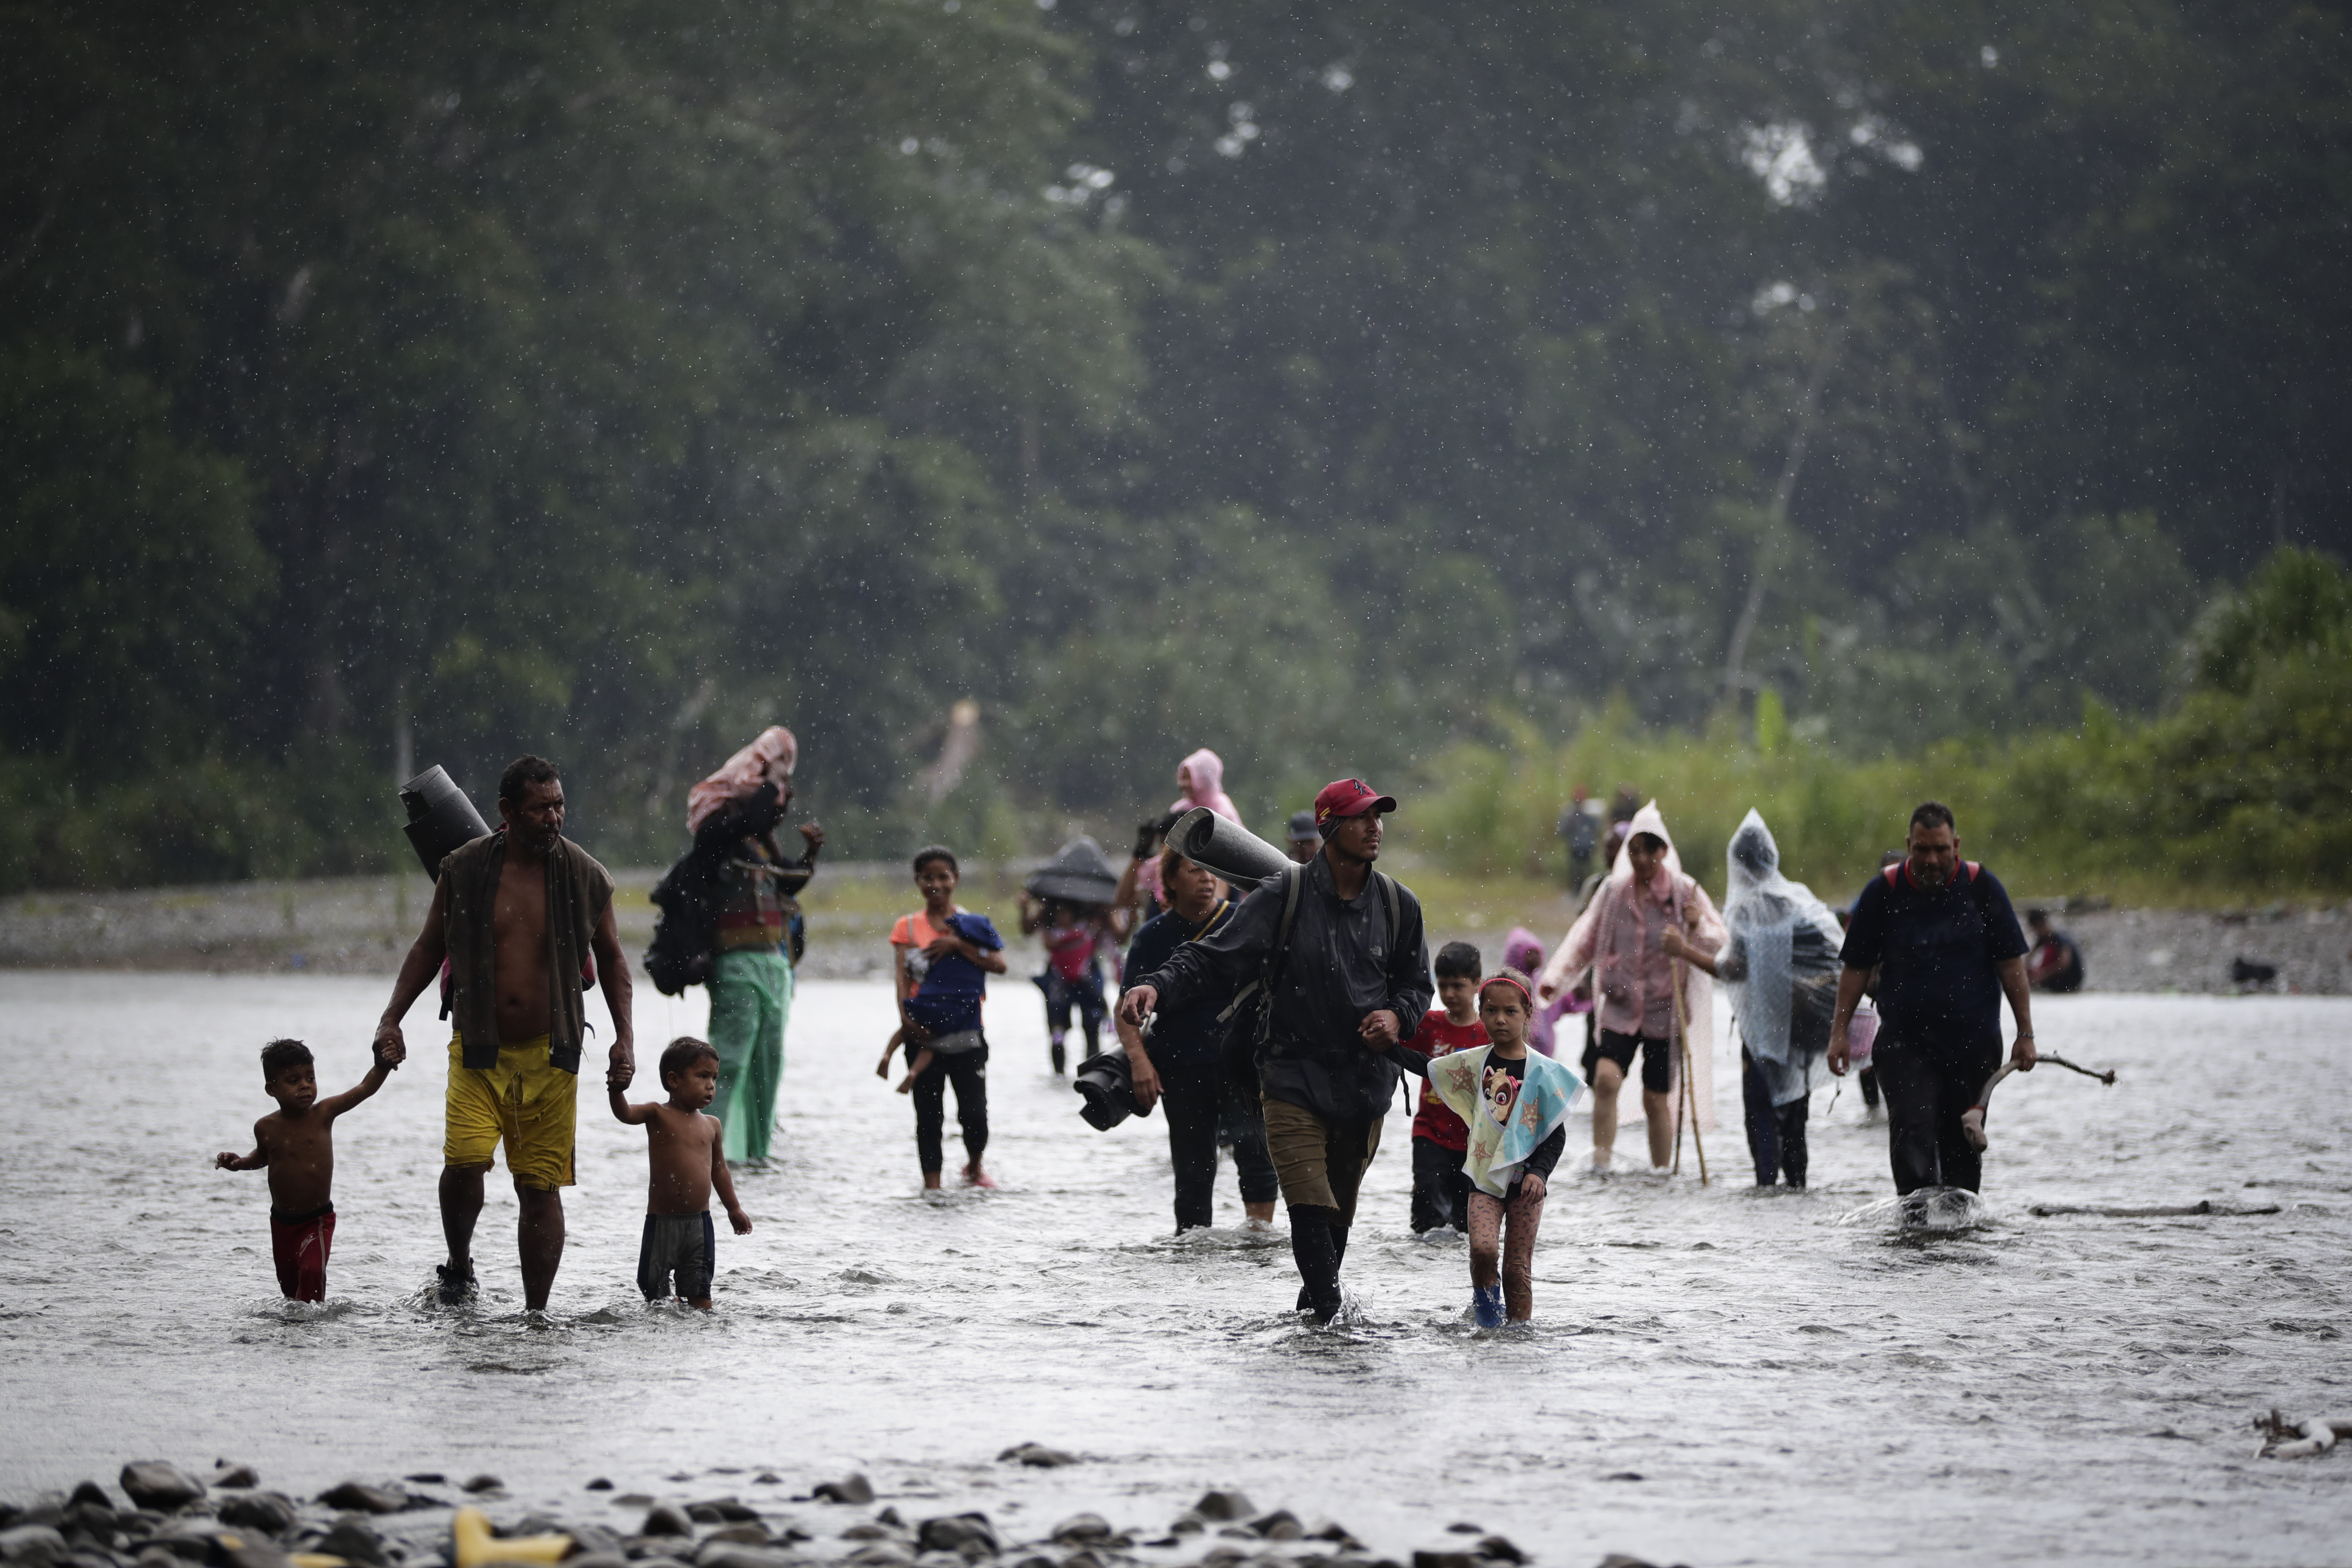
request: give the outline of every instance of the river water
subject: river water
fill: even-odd
[[[1444,1543],[1456,1520],[1505,1531],[1547,1563],[1588,1564],[1611,1550],[1689,1564],[1909,1561],[2352,1563],[2352,1452],[2293,1463],[2255,1459],[2250,1416],[2274,1404],[2299,1416],[2352,1408],[2346,1289],[2352,1284],[2352,1002],[2079,996],[2036,1003],[2044,1047],[2122,1072],[2113,1089],[2050,1069],[2007,1083],[1993,1105],[1986,1222],[1948,1234],[1906,1233],[1863,1211],[1889,1194],[1883,1140],[1851,1089],[1814,1100],[1812,1191],[1750,1191],[1729,1069],[1709,1163],[1717,1181],[1563,1180],[1545,1215],[1532,1332],[1472,1333],[1461,1246],[1410,1237],[1405,1120],[1392,1115],[1348,1264],[1352,1320],[1328,1331],[1298,1323],[1286,1246],[1245,1237],[1228,1171],[1216,1230],[1174,1241],[1161,1121],[1093,1133],[1049,1074],[1031,988],[1001,983],[991,1071],[997,1192],[918,1196],[909,1106],[872,1074],[891,1012],[883,984],[812,982],[793,1014],[778,1166],[740,1178],[755,1234],[723,1239],[716,1315],[648,1310],[632,1288],[646,1173],[641,1138],[583,1093],[570,1245],[549,1325],[523,1321],[512,1262],[512,1193],[494,1191],[477,1246],[486,1296],[477,1310],[429,1307],[442,1076],[429,1005],[409,1020],[414,1062],[339,1129],[339,1234],[325,1310],[279,1303],[269,1268],[263,1177],[207,1168],[262,1112],[257,1046],[292,1033],[320,1051],[325,1091],[358,1079],[386,982],[341,977],[0,973],[0,1055],[15,1089],[0,1147],[8,1200],[0,1221],[0,1499],[102,1475],[131,1457],[251,1460],[270,1484],[306,1493],[347,1477],[496,1470],[518,1500],[580,1518],[605,1506],[590,1476],[656,1495],[709,1496],[771,1467],[788,1493],[855,1468],[908,1513],[978,1505],[1019,1531],[1085,1507],[1155,1530],[1211,1485],[1340,1521],[1385,1553]],[[2154,1205],[2202,1200],[2281,1212],[2168,1218],[2034,1215],[2034,1204]],[[638,1014],[645,1057],[703,1016],[646,991]],[[1076,1452],[1085,1463],[1042,1472],[996,1463],[1001,1449],[1031,1439]]]

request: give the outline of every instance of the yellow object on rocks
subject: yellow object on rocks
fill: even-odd
[[[456,1510],[452,1521],[455,1568],[483,1568],[491,1563],[553,1564],[560,1562],[573,1550],[573,1539],[564,1533],[515,1538],[497,1538],[487,1515],[478,1508],[464,1507]]]
[[[347,1560],[340,1556],[320,1552],[295,1552],[289,1554],[288,1560],[293,1568],[352,1568]]]

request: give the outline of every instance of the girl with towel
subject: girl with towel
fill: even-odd
[[[1528,1050],[1535,1007],[1532,984],[1523,973],[1506,968],[1484,983],[1478,994],[1479,1016],[1490,1044],[1429,1060],[1425,1068],[1432,1091],[1468,1124],[1469,1135],[1464,1167],[1472,1185],[1468,1205],[1473,1316],[1481,1330],[1528,1321],[1532,1316],[1532,1257],[1549,1177],[1565,1147],[1565,1117],[1585,1084],[1565,1063]]]

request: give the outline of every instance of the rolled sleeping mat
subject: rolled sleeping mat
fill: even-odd
[[[1073,1077],[1073,1088],[1082,1098],[1081,1118],[1097,1131],[1108,1131],[1131,1116],[1150,1114],[1136,1104],[1133,1095],[1132,1065],[1123,1044],[1081,1062]]]
[[[1179,817],[1167,833],[1167,844],[1184,858],[1207,868],[1243,891],[1252,889],[1295,864],[1285,852],[1206,807],[1196,807]]]
[[[399,795],[409,819],[404,829],[428,876],[437,879],[441,864],[447,855],[466,844],[488,835],[492,831],[462,789],[436,764],[399,788]]]

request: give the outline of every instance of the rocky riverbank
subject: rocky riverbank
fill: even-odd
[[[387,975],[395,972],[423,915],[431,889],[414,875],[16,896],[0,900],[0,968],[87,968],[245,973],[301,971]],[[2273,906],[2253,910],[2061,910],[2059,922],[2082,946],[2091,991],[2342,994],[2352,992],[2352,906]],[[836,862],[806,900],[808,949],[801,972],[809,978],[873,977],[887,973],[887,936],[892,914],[910,904],[902,867]],[[1034,944],[1016,939],[1011,919],[1017,868],[967,867],[965,902],[996,912],[1017,977],[1040,966]],[[641,869],[616,872],[615,911],[624,945],[635,960],[651,938],[656,912],[647,897],[658,873]],[[1432,908],[1431,943],[1462,937],[1498,957],[1505,930],[1490,909],[1467,911],[1454,930]],[[1555,940],[1569,919],[1565,902],[1555,900],[1519,917],[1548,940]]]
[[[698,1499],[620,1491],[608,1478],[587,1479],[577,1508],[529,1510],[509,1498],[499,1478],[421,1471],[393,1480],[346,1479],[306,1500],[266,1487],[252,1468],[223,1461],[201,1479],[168,1461],[126,1463],[112,1492],[94,1479],[26,1502],[0,1502],[0,1561],[16,1568],[478,1568],[562,1563],[576,1568],[1407,1568],[1401,1560],[1378,1554],[1337,1523],[1256,1507],[1238,1491],[1211,1490],[1160,1531],[1116,1524],[1100,1512],[1077,1512],[1040,1531],[974,1511],[910,1517],[877,1495],[864,1475],[847,1474],[796,1490],[775,1472],[716,1471],[710,1479],[734,1489]],[[1465,1521],[1448,1526],[1449,1545],[1411,1552],[1411,1568],[1509,1568],[1551,1559]],[[1005,1467],[1056,1468],[1079,1462],[1071,1455],[1027,1443],[999,1456]],[[1599,1568],[1652,1568],[1643,1559],[1612,1552]]]

